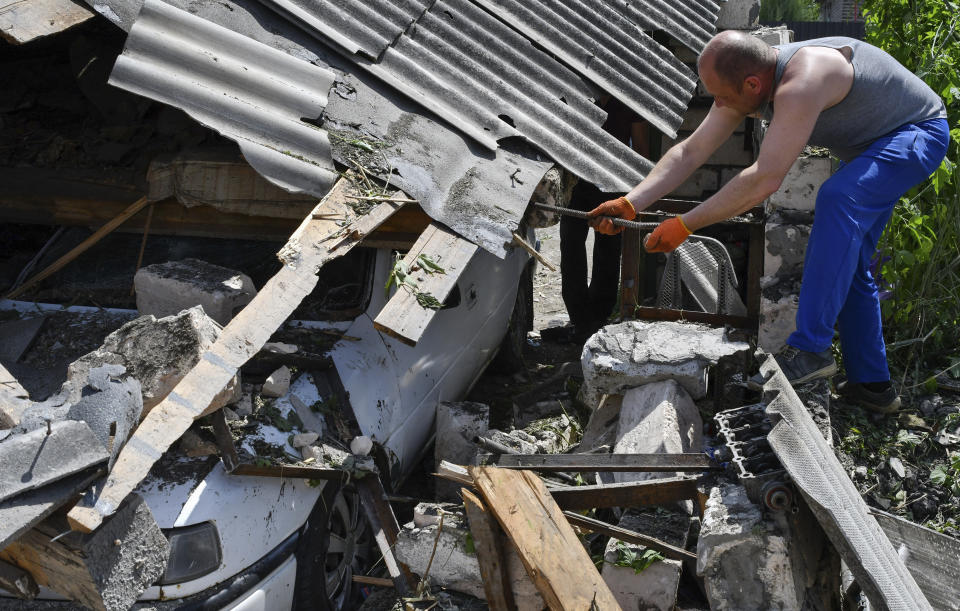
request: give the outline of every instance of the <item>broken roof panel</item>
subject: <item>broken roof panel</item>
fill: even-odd
[[[714,0],[697,0],[690,2],[671,0],[587,0],[592,3],[607,3],[632,20],[645,31],[664,31],[683,44],[698,55],[716,31],[715,25],[719,16],[720,3]]]
[[[124,53],[118,60],[111,83],[183,109],[224,134],[235,138],[256,170],[277,184],[294,184],[319,197],[325,194],[331,182],[332,157],[349,166],[355,148],[344,142],[355,137],[384,143],[381,155],[363,161],[366,169],[375,171],[417,199],[428,214],[501,258],[536,186],[553,162],[524,147],[506,147],[490,153],[437,121],[407,109],[411,104],[402,96],[370,76],[369,82],[342,74],[329,101],[327,88],[334,84],[331,72],[291,56],[323,57],[321,48],[307,49],[291,42],[300,30],[267,10],[264,21],[237,20],[255,0],[235,0],[205,7],[204,19],[156,0],[148,0],[130,33]],[[262,150],[279,153],[281,164],[254,162]],[[272,50],[257,40],[272,42],[279,36],[286,41],[287,53]],[[240,26],[258,40],[231,32],[214,21]],[[253,140],[261,129],[269,129],[271,140],[263,147]],[[300,117],[318,118],[323,110],[323,129],[301,122]],[[156,84],[153,77],[158,76],[169,81],[175,76],[180,81]],[[338,130],[330,147],[327,129]]]
[[[426,13],[411,32],[401,37],[395,46],[388,49],[380,63],[367,66],[371,72],[425,105],[487,146],[499,146],[498,141],[510,136],[520,136],[536,146],[560,164],[605,191],[627,191],[646,175],[652,164],[603,129],[592,112],[588,114],[543,86],[540,74],[511,63],[491,43],[491,39],[509,40],[510,31],[493,17],[465,0],[440,0]],[[541,53],[525,42],[527,53]]]
[[[611,8],[605,0],[474,0],[561,59],[625,104],[671,138],[675,136],[696,84],[695,74],[666,49],[648,36],[621,12]]]
[[[110,84],[183,109],[201,123],[236,141],[248,162],[259,172],[287,190],[322,196],[336,178],[326,132],[300,120],[319,118],[334,78],[332,71],[314,66],[159,1],[148,0],[144,5],[110,77]]]
[[[418,200],[427,214],[497,256],[504,256],[513,231],[522,217],[538,183],[554,163],[521,143],[514,147],[508,143],[491,154],[470,139],[427,116],[405,110],[399,95],[368,74],[345,75],[330,98],[324,113],[324,127],[343,138],[332,137],[334,159],[348,165],[357,150],[346,142],[349,130],[368,141],[387,143],[378,152],[379,161],[371,159],[365,164]]]
[[[427,3],[414,0],[369,1],[365,0],[263,0],[268,4],[311,28],[325,32],[326,36],[350,53],[362,52],[372,59],[377,59],[394,40],[427,9]]]

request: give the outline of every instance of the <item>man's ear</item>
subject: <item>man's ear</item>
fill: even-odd
[[[744,89],[752,93],[758,93],[762,85],[761,80],[758,76],[754,75],[749,75],[744,80]]]

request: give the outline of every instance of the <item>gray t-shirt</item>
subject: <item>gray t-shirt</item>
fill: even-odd
[[[822,46],[837,49],[848,47],[852,50],[851,60],[854,70],[854,80],[851,89],[841,102],[821,112],[809,140],[810,144],[829,148],[833,154],[845,161],[849,161],[861,153],[874,141],[903,125],[947,116],[945,106],[941,98],[920,79],[884,51],[867,43],[848,37],[828,37],[775,46],[779,50],[775,75],[775,85],[780,83],[786,65],[799,49],[808,46]],[[772,118],[774,109],[771,105],[764,113],[766,120]]]

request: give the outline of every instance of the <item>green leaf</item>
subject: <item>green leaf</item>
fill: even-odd
[[[930,470],[930,481],[939,486],[945,486],[950,478],[945,465],[938,465]]]

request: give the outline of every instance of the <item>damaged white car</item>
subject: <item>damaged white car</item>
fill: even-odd
[[[410,471],[429,449],[437,403],[462,398],[503,345],[501,359],[514,359],[531,323],[533,262],[525,250],[514,247],[504,260],[478,249],[415,347],[375,330],[373,321],[390,297],[384,289],[395,266],[397,253],[389,248],[359,248],[321,268],[319,287],[309,299],[318,320],[289,322],[276,336],[299,341],[299,356],[265,354],[250,367],[275,366],[274,358],[301,363],[287,392],[279,398],[263,400],[256,392],[225,412],[238,450],[246,463],[295,463],[308,456],[307,464],[338,464],[355,433],[375,442],[373,453],[388,488]],[[137,489],[171,543],[171,551],[165,576],[141,595],[138,607],[190,609],[355,609],[362,594],[352,575],[373,565],[376,555],[356,493],[338,482],[229,474],[217,455],[190,457],[181,443],[167,452]],[[205,443],[213,443],[208,423],[201,419],[192,428]],[[40,597],[47,609],[59,595],[44,588]],[[307,446],[293,436],[306,433]],[[16,601],[17,608],[28,608],[32,603]]]

